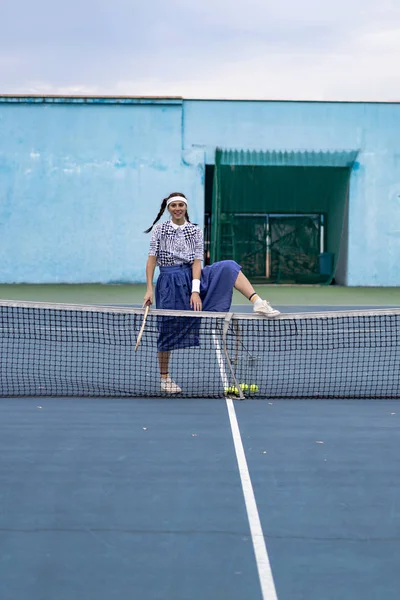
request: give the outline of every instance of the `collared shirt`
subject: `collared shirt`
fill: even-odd
[[[199,259],[203,260],[204,256],[203,243],[203,235],[201,230],[198,226],[186,221],[181,227],[170,221],[154,225],[150,246],[149,256],[157,256],[157,266],[173,266],[187,263],[192,264],[195,259]]]

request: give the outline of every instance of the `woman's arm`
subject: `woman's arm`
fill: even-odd
[[[201,274],[201,260],[199,259],[194,259],[194,261],[192,265],[192,276],[194,280],[200,280]]]
[[[199,292],[200,292],[201,263],[201,259],[194,259],[192,267],[192,274],[193,284],[191,297],[190,302],[190,306],[196,311],[202,311],[202,303]]]
[[[153,304],[153,281],[156,264],[157,259],[156,256],[151,256],[151,254],[148,258],[146,265],[146,276],[147,288],[146,293],[144,298],[144,302],[143,306],[149,305]]]

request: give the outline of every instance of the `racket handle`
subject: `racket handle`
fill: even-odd
[[[149,312],[150,307],[148,304],[145,309],[143,321],[142,325],[140,329],[135,347],[135,352],[136,352],[139,346],[140,342],[141,341],[145,326],[147,317]]]

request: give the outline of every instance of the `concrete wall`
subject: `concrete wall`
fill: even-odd
[[[0,103],[0,283],[19,283],[139,282],[144,280],[149,237],[142,233],[152,222],[158,212],[162,198],[175,190],[182,190],[194,199],[190,217],[201,224],[203,219],[203,200],[204,160],[201,154],[201,166],[189,164],[193,156],[188,155],[186,163],[182,158],[182,101],[158,101],[143,103],[67,102],[49,101],[33,103]]]
[[[110,99],[0,98],[0,283],[109,282],[142,282],[149,240],[142,232],[153,221],[162,198],[172,191],[182,191],[190,197],[190,219],[203,225],[205,164],[214,163],[215,147],[284,150],[297,149],[318,150],[361,150],[351,176],[348,227],[347,270],[341,265],[342,280],[349,285],[400,286],[400,152],[397,147],[400,136],[400,104],[210,101],[183,101],[179,99]]]

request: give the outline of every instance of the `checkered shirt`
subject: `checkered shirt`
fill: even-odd
[[[203,260],[204,256],[203,245],[203,234],[201,230],[198,226],[188,222],[181,226],[174,226],[171,220],[166,222],[155,225],[153,229],[150,247],[149,256],[157,256],[157,266],[173,266],[187,263],[192,264],[195,258]]]

